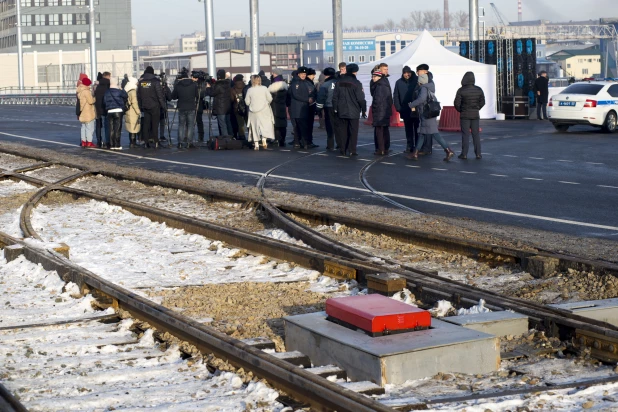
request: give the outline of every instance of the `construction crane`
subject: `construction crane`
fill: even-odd
[[[494,3],[490,3],[490,5],[492,8],[499,22],[502,26],[507,26],[510,24],[508,20],[498,9]]]

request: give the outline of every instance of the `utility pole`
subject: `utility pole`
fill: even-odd
[[[213,0],[204,0],[205,9],[206,31],[206,44],[208,73],[215,78],[216,75],[216,55],[214,39],[214,19]]]
[[[334,64],[337,65],[341,62],[343,62],[343,34],[342,11],[342,0],[333,0],[333,40],[334,60]]]
[[[478,41],[478,25],[479,17],[478,13],[479,9],[478,4],[478,0],[469,0],[469,38],[470,42],[474,41]]]
[[[17,52],[18,64],[18,80],[19,90],[22,91],[24,90],[24,82],[23,59],[23,48],[22,39],[21,16],[21,0],[15,0],[17,19],[16,25],[17,29],[17,44],[18,48]]]
[[[250,48],[251,52],[251,70],[252,74],[257,74],[260,70],[260,61],[259,38],[259,9],[258,0],[250,0],[250,40],[251,44]]]
[[[449,0],[444,0],[444,27],[445,29],[449,29],[450,27],[450,21],[449,4]]]
[[[97,76],[97,63],[96,42],[95,19],[95,15],[94,0],[90,0],[89,3],[90,42],[91,62],[91,80],[94,82]]]

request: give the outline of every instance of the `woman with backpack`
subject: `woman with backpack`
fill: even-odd
[[[251,86],[246,94],[245,101],[249,111],[248,121],[249,133],[248,142],[254,142],[254,149],[259,150],[260,135],[263,148],[267,148],[267,139],[274,139],[274,120],[272,110],[270,104],[273,99],[271,94],[266,87],[261,85],[261,79],[259,75],[253,75],[251,78]]]
[[[418,160],[418,156],[419,148],[422,148],[425,140],[427,136],[431,136],[441,145],[447,156],[442,160],[448,161],[454,156],[454,152],[450,149],[444,140],[439,134],[437,120],[437,116],[428,118],[429,113],[427,112],[428,108],[425,106],[433,99],[435,102],[435,83],[430,83],[427,74],[421,74],[418,78],[419,89],[418,96],[413,102],[409,103],[412,112],[418,112],[420,118],[419,139],[417,143],[416,149],[406,157],[411,160]]]
[[[122,119],[127,106],[128,95],[124,90],[120,89],[116,79],[112,78],[110,81],[110,87],[104,94],[103,108],[107,114],[108,129],[110,130],[110,142],[107,146],[108,149],[117,150],[122,150],[121,143]]]

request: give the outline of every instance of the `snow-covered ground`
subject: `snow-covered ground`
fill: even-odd
[[[72,261],[115,283],[128,288],[198,285],[209,283],[252,282],[283,282],[316,280],[320,273],[285,262],[279,262],[263,256],[250,255],[241,250],[228,248],[218,241],[214,241],[157,223],[143,217],[136,216],[118,207],[102,202],[91,201],[83,203],[69,204],[50,207],[41,204],[34,212],[32,222],[35,229],[44,241],[68,243]]]
[[[36,178],[51,183],[53,183],[70,176],[79,173],[79,170],[62,166],[52,166],[38,169],[31,171],[25,173],[25,175]]]
[[[0,257],[0,296],[5,304],[0,305],[0,373],[0,382],[16,395],[27,408],[34,411],[105,411],[117,409],[136,411],[146,409],[154,411],[281,411],[285,408],[276,401],[279,393],[258,382],[244,383],[238,375],[227,372],[210,373],[201,359],[183,359],[176,345],[164,350],[154,341],[152,329],[138,337],[130,329],[134,320],[126,319],[118,323],[107,324],[87,319],[109,312],[96,312],[91,305],[92,297],[73,298],[78,291],[75,284],[64,284],[55,272],[49,272],[23,258],[19,258],[9,263]],[[9,326],[47,323],[62,320],[78,320],[69,324],[28,328],[3,329]]]
[[[7,179],[5,180],[0,180],[0,198],[8,197],[19,194],[34,191],[36,190],[36,187],[27,183],[22,181],[17,182]]]
[[[21,211],[21,206],[18,207],[14,205],[10,198],[14,197],[18,197],[27,193],[34,193],[38,188],[23,181],[17,182],[8,179],[6,180],[0,180],[0,231],[12,236],[21,238],[23,235],[19,226],[19,218]],[[17,204],[21,204],[20,200]]]
[[[0,168],[6,170],[13,170],[23,168],[37,163],[36,160],[29,159],[3,153],[0,153]]]

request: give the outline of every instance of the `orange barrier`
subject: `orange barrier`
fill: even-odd
[[[457,132],[461,132],[460,119],[460,113],[456,110],[454,106],[444,106],[440,114],[440,117],[438,129],[441,131]]]
[[[404,127],[404,123],[399,114],[396,110],[394,104],[392,107],[392,114],[390,120],[390,127]],[[365,125],[371,126],[373,122],[372,108],[370,106],[368,114],[368,117],[364,122]]]

